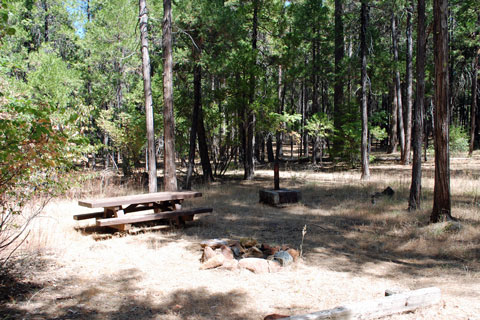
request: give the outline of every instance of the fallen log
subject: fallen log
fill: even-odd
[[[421,307],[431,306],[440,302],[441,296],[440,289],[433,287],[396,294],[381,298],[359,302],[337,307],[333,309],[325,310],[309,314],[300,315],[283,318],[293,320],[310,320],[333,319],[341,320],[368,319],[374,319],[390,315],[414,310]]]

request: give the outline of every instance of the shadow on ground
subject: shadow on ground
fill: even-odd
[[[191,290],[178,290],[167,296],[158,297],[142,294],[141,288],[137,288],[137,282],[142,275],[138,269],[130,269],[115,275],[112,279],[93,284],[79,285],[82,280],[73,278],[65,279],[57,279],[56,286],[46,283],[22,282],[23,275],[19,274],[15,276],[9,275],[8,271],[3,272],[0,279],[2,284],[0,288],[0,318],[5,319],[119,319],[123,320],[132,319],[195,319],[199,320],[216,319],[254,319],[248,314],[244,314],[236,311],[244,304],[245,294],[233,291],[222,293],[212,293],[203,287]],[[25,303],[34,312],[26,312]],[[72,293],[72,288],[82,288]]]
[[[392,198],[381,199],[373,206],[370,196],[374,191],[381,191],[383,187],[352,185],[335,186],[329,185],[308,185],[304,182],[296,184],[302,193],[302,203],[281,208],[271,207],[258,203],[258,190],[270,186],[270,178],[256,178],[254,182],[246,182],[230,180],[226,189],[221,183],[204,191],[205,197],[201,205],[213,206],[214,210],[212,214],[201,217],[181,232],[196,239],[227,238],[235,239],[252,237],[261,242],[272,244],[289,244],[298,248],[302,240],[302,229],[306,225],[308,230],[303,243],[306,262],[313,265],[322,265],[335,270],[357,274],[368,271],[368,263],[388,262],[395,266],[391,273],[398,272],[410,275],[428,275],[425,269],[444,268],[463,275],[466,265],[471,271],[478,270],[480,259],[480,240],[470,240],[477,244],[474,248],[465,248],[465,241],[448,233],[437,236],[429,234],[429,211],[410,212],[406,210],[408,190],[401,190]],[[474,227],[479,225],[479,220],[466,219],[460,223]],[[456,254],[445,249],[447,244],[452,248],[457,247],[461,254]],[[411,242],[425,243],[426,248],[420,248]]]

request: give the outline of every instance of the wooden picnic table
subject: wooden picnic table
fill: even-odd
[[[177,225],[181,225],[188,221],[192,221],[195,214],[212,212],[213,208],[197,208],[182,210],[182,203],[185,199],[199,197],[203,196],[200,192],[188,191],[180,191],[176,192],[162,192],[143,194],[77,201],[79,205],[90,208],[103,208],[103,211],[83,214],[74,215],[74,220],[80,220],[96,218],[96,226],[107,226],[122,230],[128,230],[132,223],[142,222],[166,219],[172,219]],[[132,213],[147,210],[153,210],[153,213],[132,214]]]

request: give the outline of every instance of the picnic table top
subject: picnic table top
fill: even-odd
[[[124,205],[137,204],[157,202],[165,201],[178,200],[182,200],[188,198],[201,197],[203,193],[192,191],[177,191],[175,192],[162,192],[142,194],[123,196],[106,198],[96,199],[82,200],[78,201],[78,205],[90,208],[95,208],[104,207],[104,208]]]

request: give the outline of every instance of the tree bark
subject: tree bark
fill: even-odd
[[[244,180],[252,180],[254,177],[254,146],[255,116],[255,111],[253,110],[253,106],[255,99],[255,87],[256,83],[255,74],[256,58],[254,59],[250,76],[250,82],[249,105],[247,112],[247,121],[245,130],[246,136],[244,162]],[[252,38],[252,51],[254,52],[254,56],[256,57],[257,43],[258,21],[258,10],[259,2],[258,0],[254,0],[253,3]]]
[[[147,140],[148,147],[147,147],[149,187],[149,193],[157,192],[157,179],[156,160],[155,145],[154,126],[153,105],[151,85],[151,75],[150,60],[148,48],[148,18],[146,4],[146,0],[139,0],[139,11],[141,42],[142,64],[144,91],[145,107],[146,118]]]
[[[478,72],[479,64],[478,66],[480,50],[476,49],[476,53],[472,65],[472,91],[471,112],[470,137],[469,152],[469,156],[473,156],[472,155],[474,149],[475,141],[476,120],[477,108],[477,102]]]
[[[342,73],[343,67],[342,65],[345,53],[344,50],[344,38],[343,15],[343,0],[335,0],[335,9],[334,13],[335,21],[335,48],[334,52],[335,64],[334,70],[335,74],[334,97],[334,128],[339,131],[338,137],[334,142],[334,153],[339,153],[343,146],[343,140],[341,137],[341,127],[343,123],[342,116],[344,97],[344,93],[343,89],[344,85],[343,77]]]
[[[177,184],[175,158],[175,127],[173,109],[173,76],[172,41],[172,31],[171,26],[172,22],[171,11],[171,0],[163,0],[164,15],[163,20],[163,34],[162,45],[164,69],[163,74],[164,109],[164,191],[177,191]]]
[[[434,95],[435,101],[434,124],[435,171],[434,198],[433,209],[430,216],[430,222],[436,222],[440,221],[444,218],[451,218],[450,179],[449,154],[449,112],[448,108],[449,102],[448,51],[448,25],[447,21],[448,9],[448,0],[434,0],[433,4],[434,12],[434,54],[435,76],[435,91]]]
[[[362,174],[360,179],[364,180],[369,179],[370,175],[369,166],[368,143],[368,117],[367,94],[367,58],[366,37],[367,21],[368,13],[367,0],[361,0],[361,25],[360,40],[361,62],[361,114],[362,128],[361,151]]]
[[[108,144],[109,146],[109,137],[107,133],[104,133],[103,136],[103,143],[104,147],[103,150],[104,164],[104,168],[107,169],[110,167],[110,159],[111,155],[110,154]]]
[[[413,98],[413,69],[412,62],[413,52],[412,29],[412,19],[414,8],[413,0],[410,0],[407,6],[407,16],[406,39],[407,52],[406,57],[406,81],[407,85],[406,92],[406,113],[405,136],[405,151],[402,163],[405,165],[410,164],[411,137],[412,133],[412,120]]]
[[[206,141],[206,136],[202,108],[202,70],[200,62],[202,51],[203,40],[195,35],[194,40],[196,44],[192,47],[194,64],[193,73],[194,95],[194,100],[192,116],[192,123],[190,137],[189,160],[185,185],[187,189],[191,189],[191,183],[194,165],[196,145],[196,138],[198,137],[199,152],[200,156],[203,174],[203,181],[206,183],[213,181],[213,171],[210,162],[208,150],[208,145]]]
[[[283,88],[283,80],[282,65],[279,65],[278,74],[278,109],[277,113],[281,115],[283,114],[284,108],[284,96],[285,88]],[[283,142],[284,136],[283,132],[285,125],[284,123],[281,123],[279,128],[276,133],[276,159],[279,160],[282,156],[283,158]]]
[[[273,147],[272,134],[269,134],[267,140],[267,158],[269,163],[271,163],[275,161],[274,153],[273,151]]]
[[[201,101],[201,88],[197,90],[199,95],[198,97],[199,105],[198,112],[199,110],[198,119],[198,125],[197,129],[198,137],[200,158],[202,167],[203,177],[203,182],[208,183],[214,181],[212,168],[211,167],[208,150],[208,146],[206,138],[206,133],[204,123],[203,113]],[[197,86],[201,87],[201,72],[199,82]]]
[[[305,137],[306,130],[305,129],[306,116],[305,111],[305,103],[304,105],[305,97],[305,82],[306,81],[302,80],[301,85],[301,91],[299,105],[300,103],[301,115],[302,116],[301,123],[300,141],[299,150],[299,159],[303,156],[304,152],[303,148]]]
[[[396,25],[396,19],[395,12],[392,12],[391,24],[392,34],[392,43],[394,58],[395,65],[394,80],[394,86],[395,94],[397,101],[397,113],[398,127],[398,131],[401,153],[401,158],[403,162],[405,155],[405,137],[403,117],[402,96],[401,90],[400,73],[397,66],[398,60],[399,60],[398,55],[397,30]]]
[[[42,6],[44,10],[45,15],[44,18],[44,39],[45,43],[48,43],[50,39],[49,38],[49,22],[50,18],[49,9],[48,5],[47,0],[43,0],[42,2]]]
[[[89,22],[91,21],[91,17],[90,2],[92,0],[88,0],[86,1],[86,5],[87,21]]]
[[[415,113],[414,121],[413,152],[412,179],[411,183],[408,207],[409,211],[416,210],[421,208],[421,190],[422,170],[421,165],[422,161],[423,121],[424,108],[425,86],[425,70],[426,48],[425,17],[425,0],[418,0],[417,49],[417,62],[416,66],[417,72],[417,83]]]
[[[312,114],[319,112],[318,85],[318,76],[317,53],[318,49],[317,48],[318,44],[317,35],[317,29],[314,25],[313,30],[314,37],[312,40],[312,72],[311,76],[312,86]]]
[[[201,68],[197,60],[196,62],[197,56],[196,49],[197,48],[193,47],[195,64],[193,68],[194,96],[194,100],[192,114],[190,134],[189,150],[189,154],[187,172],[185,183],[185,190],[191,190],[191,186],[192,182],[193,172],[195,165],[196,141],[199,109],[200,103],[198,100],[200,93],[196,91],[201,89],[196,83],[201,83]]]
[[[395,85],[393,85],[391,90],[393,97],[392,102],[392,106],[390,124],[390,141],[388,153],[391,153],[396,152],[398,145],[398,105],[397,92],[395,89]]]

